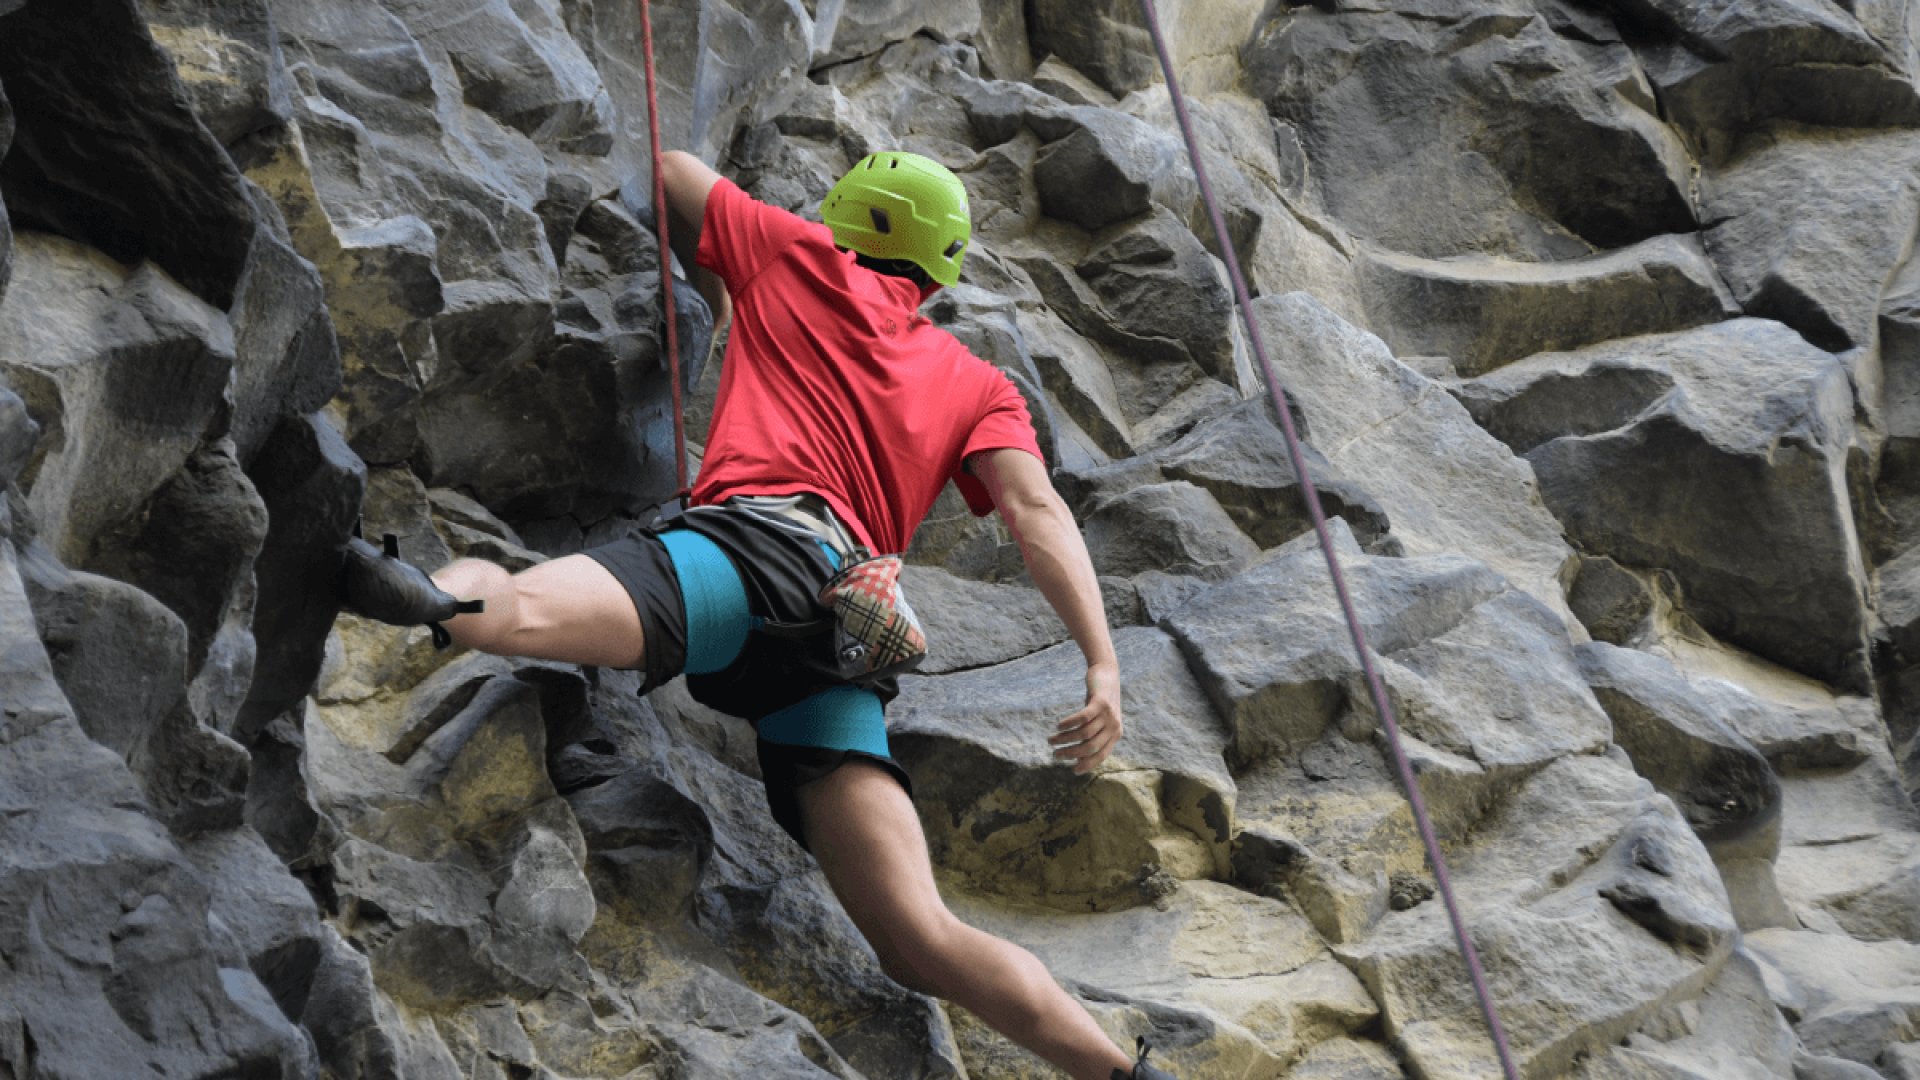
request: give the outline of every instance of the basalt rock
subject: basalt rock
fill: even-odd
[[[1670,570],[1684,589],[1686,609],[1703,627],[1771,660],[1856,687],[1865,676],[1865,586],[1845,472],[1854,430],[1854,409],[1847,372],[1841,364],[1775,322],[1736,320],[1684,334],[1640,339],[1530,359],[1469,384],[1461,393],[1477,417],[1528,459],[1539,478],[1541,494],[1576,543],[1629,565]],[[1595,386],[1602,407],[1569,418],[1568,392],[1585,385]],[[1558,427],[1560,435],[1534,443]]]

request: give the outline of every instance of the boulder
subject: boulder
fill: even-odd
[[[1178,480],[1120,491],[1094,504],[1081,526],[1097,571],[1122,576],[1151,571],[1195,575],[1216,579],[1233,572],[1257,555],[1259,550],[1206,489]]]
[[[167,52],[155,43],[134,0],[86,0],[82,5],[63,7],[36,2],[10,17],[0,59],[19,131],[0,171],[0,191],[19,225],[79,239],[126,264],[150,258],[184,288],[219,310],[230,308],[247,261],[257,225],[239,174],[217,139],[202,124]]]
[[[254,566],[258,592],[252,631],[259,646],[252,682],[233,731],[243,743],[307,695],[319,674],[325,642],[339,608],[336,549],[346,540],[357,520],[366,483],[366,467],[325,417],[315,415],[284,420],[251,465],[249,475],[268,512],[268,529]]]
[[[1579,672],[1564,628],[1550,611],[1479,563],[1457,556],[1383,558],[1363,555],[1343,522],[1334,521],[1332,531],[1352,597],[1403,727],[1432,754],[1451,757],[1453,768],[1494,775],[1532,769],[1567,753],[1598,752],[1606,743],[1606,721]],[[1186,653],[1208,697],[1228,722],[1236,772],[1301,755],[1337,727],[1363,743],[1374,723],[1348,633],[1317,543],[1305,537],[1272,553],[1254,568],[1198,594],[1162,621]],[[1453,664],[1454,656],[1485,651],[1468,676]]]
[[[1285,440],[1266,398],[1242,402],[1198,424],[1186,436],[1153,456],[1163,474],[1170,479],[1189,482],[1209,491],[1241,529],[1264,549],[1281,545],[1313,527]],[[1391,525],[1376,499],[1344,476],[1313,446],[1303,443],[1300,450],[1326,515],[1342,517],[1361,544],[1369,549],[1386,539]]]
[[[1433,382],[1396,359],[1382,341],[1350,324],[1304,293],[1258,299],[1253,308],[1266,341],[1291,343],[1279,375],[1310,426],[1312,442],[1347,479],[1371,494],[1392,523],[1392,534],[1410,555],[1469,552],[1576,626],[1564,599],[1563,578],[1574,555],[1542,500],[1530,467],[1486,432]]]
[[[1773,986],[1776,1002],[1787,1012],[1803,1045],[1813,1054],[1873,1067],[1894,1044],[1913,1041],[1920,1028],[1920,947],[1906,941],[1860,942],[1838,934],[1783,929],[1762,931],[1748,936],[1748,947],[1775,973]]]
[[[1507,2],[1473,8],[1394,0],[1351,8],[1294,7],[1259,26],[1241,52],[1251,88],[1275,116],[1296,128],[1318,196],[1338,220],[1363,238],[1397,252],[1434,259],[1473,254],[1533,262],[1571,258],[1693,229],[1688,156],[1679,139],[1659,119],[1660,109],[1630,50],[1619,41],[1557,33],[1530,5]],[[1444,193],[1444,212],[1436,212],[1436,193]]]
[[[1621,250],[1543,265],[1481,256],[1431,259],[1380,251],[1366,252],[1357,265],[1369,319],[1398,356],[1445,355],[1461,375],[1478,376],[1535,353],[1571,349],[1634,335],[1683,330],[1728,318],[1739,311],[1695,239],[1661,236]]]
[[[1841,128],[1912,126],[1920,116],[1913,34],[1903,4],[1878,0],[1841,7],[1782,0],[1753,4],[1675,0],[1610,0],[1603,6],[1612,12],[1624,33],[1643,43],[1639,49],[1648,78],[1657,90],[1663,114],[1711,159],[1729,153],[1742,135],[1777,119]]]
[[[1671,805],[1622,764],[1607,757],[1570,756],[1537,773],[1476,827],[1472,844],[1453,857],[1455,886],[1521,1071],[1535,1075],[1566,1075],[1579,1057],[1609,1047],[1661,1010],[1695,998],[1723,970],[1738,935],[1724,890],[1705,851]],[[1387,916],[1363,943],[1336,947],[1380,1004],[1385,1028],[1419,1074],[1435,1077],[1482,1076],[1498,1068],[1472,988],[1441,905],[1429,902]]]
[[[1695,1000],[1682,1002],[1653,1016],[1617,1048],[1584,1061],[1571,1075],[1578,1080],[1629,1080],[1636,1077],[1723,1078],[1727,1080],[1767,1080],[1774,1077],[1807,1076],[1795,1068],[1797,1043],[1793,1032],[1768,992],[1761,963],[1743,947],[1734,952],[1716,980]]]
[[[1582,557],[1568,596],[1569,606],[1593,639],[1621,646],[1631,646],[1646,626],[1655,605],[1654,592],[1642,578],[1605,556]]]
[[[0,311],[0,368],[44,430],[37,454],[22,484],[47,546],[66,564],[87,569],[110,541],[107,533],[128,523],[223,423],[234,358],[231,330],[224,316],[181,288],[151,264],[129,272],[97,252],[58,238],[34,235],[17,242],[15,275]]]
[[[1378,1009],[1352,974],[1335,961],[1304,918],[1281,902],[1247,894],[1214,881],[1187,881],[1158,905],[1115,912],[1071,915],[1022,905],[1010,906],[961,893],[949,901],[960,916],[1032,950],[1119,1042],[1138,1032],[1154,1043],[1152,1062],[1184,1076],[1297,1075],[1283,1070],[1320,1044],[1349,1036],[1378,1021]],[[967,1055],[969,1069],[983,1075],[1040,1075],[1032,1058],[1019,1054],[1025,1070],[988,1071],[997,1062],[991,1052],[1013,1050],[1002,1039],[981,1033]]]
[[[274,16],[264,0],[193,0],[183,3],[140,0],[139,12],[155,42],[169,55],[194,114],[223,146],[231,146],[257,131],[284,123],[290,114],[292,89],[279,46]]]
[[[0,947],[10,959],[1,975],[0,1063],[15,1072],[39,1071],[77,1075],[113,1075],[128,1069],[157,1074],[206,1075],[224,1072],[288,1078],[312,1075],[310,1048],[212,921],[210,887],[154,819],[133,775],[114,752],[86,737],[64,700],[37,634],[11,544],[0,544],[0,737],[0,844],[11,854],[0,872]]]
[[[1854,400],[1845,367],[1776,322],[1736,320],[1687,333],[1629,340],[1568,353],[1540,355],[1468,384],[1460,390],[1472,413],[1531,462],[1543,497],[1577,545],[1630,566],[1665,569],[1680,583],[1686,611],[1709,631],[1779,664],[1828,680],[1858,686],[1865,677],[1865,572],[1853,526],[1846,461],[1854,436]],[[1602,405],[1579,414],[1572,429],[1538,444],[1589,382]]]
[[[1177,138],[1131,117],[1106,109],[1076,106],[1030,115],[1028,121],[1045,142],[1034,161],[1033,178],[1044,213],[1092,232],[1144,215],[1156,202],[1183,217],[1198,191]]]
[[[1715,706],[1726,707],[1739,691],[1716,696],[1709,687],[1698,693],[1671,664],[1655,656],[1592,641],[1577,648],[1580,667],[1612,721],[1614,742],[1627,752],[1637,771],[1673,800],[1709,850],[1717,854],[1754,853],[1768,859],[1777,849],[1782,796],[1777,775],[1764,757]],[[1748,699],[1757,712],[1760,703]]]
[[[1151,899],[1178,879],[1213,877],[1224,865],[1235,789],[1222,757],[1227,740],[1171,639],[1158,631],[1134,627],[1115,635],[1123,672],[1127,733],[1107,763],[1089,777],[1054,762],[1046,737],[1085,702],[1084,659],[1070,643],[991,669],[903,680],[902,697],[890,707],[890,741],[895,755],[914,777],[916,798],[936,863],[995,893],[1073,910],[1112,909]]]
[[[1703,176],[1703,212],[1714,223],[1703,236],[1707,252],[1746,314],[1785,322],[1815,344],[1834,352],[1872,343],[1884,291],[1909,252],[1908,234],[1920,216],[1920,181],[1914,178],[1920,159],[1920,135],[1904,132],[1835,137],[1822,132],[1785,128],[1741,142],[1737,158]]]

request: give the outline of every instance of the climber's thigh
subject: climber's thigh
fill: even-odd
[[[512,636],[499,651],[521,656],[608,667],[636,668],[644,665],[647,638],[639,612],[627,587],[604,564],[585,555],[570,555],[535,566],[512,576]]]
[[[853,760],[800,788],[797,794],[808,844],[846,912],[898,980],[958,924],[938,894],[924,833],[910,796],[893,771],[871,760]]]

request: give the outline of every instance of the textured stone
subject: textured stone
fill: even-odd
[[[1479,375],[1535,353],[1569,349],[1634,335],[1683,330],[1724,319],[1739,311],[1695,240],[1661,236],[1624,250],[1543,265],[1503,260],[1464,258],[1436,260],[1384,252],[1369,253],[1358,263],[1369,318],[1398,355],[1444,355],[1462,375]]]
[[[238,172],[220,145],[195,114],[170,56],[153,41],[133,0],[87,0],[73,6],[34,2],[10,18],[0,49],[0,65],[19,128],[0,173],[0,188],[17,225],[75,237],[128,264],[149,257],[194,294],[222,311],[231,305],[253,241],[256,223]]]
[[[1845,367],[1775,322],[1735,320],[1689,333],[1633,340],[1531,359],[1469,384],[1462,393],[1472,412],[1529,458],[1547,504],[1583,549],[1609,555],[1626,565],[1669,570],[1681,584],[1686,611],[1708,630],[1778,663],[1821,677],[1860,685],[1865,676],[1865,582],[1847,486],[1847,455],[1854,433],[1852,396]],[[1554,428],[1576,385],[1598,381],[1605,407],[1584,416],[1558,438],[1529,447],[1533,434]]]
[[[1151,570],[1218,578],[1237,570],[1258,553],[1258,548],[1205,488],[1179,480],[1121,491],[1092,506],[1082,525],[1095,568],[1103,573],[1127,575]]]
[[[260,645],[252,680],[235,731],[244,742],[307,694],[320,670],[325,641],[339,607],[334,551],[345,541],[357,519],[366,483],[366,468],[327,419],[317,415],[285,420],[254,461],[248,473],[268,511],[268,530],[254,567],[259,589],[252,632]]]
[[[1690,999],[1711,982],[1729,957],[1737,934],[1718,875],[1697,840],[1667,802],[1626,768],[1607,759],[1575,756],[1542,770],[1475,830],[1473,845],[1455,860],[1454,881],[1521,1069],[1541,1075],[1563,1075],[1579,1053],[1608,1046],[1660,1009]],[[1497,1067],[1465,970],[1439,904],[1428,903],[1386,917],[1365,944],[1339,947],[1381,1006],[1386,1028],[1421,1074],[1435,1077],[1480,1076]],[[1596,969],[1609,975],[1596,981],[1585,974]]]
[[[23,484],[47,545],[64,563],[86,569],[108,531],[125,524],[181,467],[225,416],[224,396],[233,366],[232,334],[224,317],[149,265],[130,273],[99,254],[57,238],[32,236],[17,243],[15,273],[0,313],[0,367],[44,430],[38,453]]]
[[[1742,143],[1738,158],[1704,177],[1703,209],[1714,225],[1703,235],[1705,248],[1747,314],[1784,321],[1816,345],[1836,352],[1872,342],[1882,295],[1894,273],[1909,253],[1912,226],[1920,217],[1920,183],[1913,176],[1920,159],[1920,138],[1908,133],[1835,138],[1817,132],[1788,129]]]
[[[140,0],[139,10],[153,39],[169,56],[194,114],[223,145],[230,146],[255,132],[284,123],[291,111],[291,86],[286,73],[271,8],[262,0]]]
[[[916,797],[937,863],[999,893],[1072,908],[1083,900],[1105,910],[1151,898],[1160,880],[1212,876],[1224,865],[1234,787],[1221,756],[1226,742],[1172,641],[1157,630],[1131,629],[1118,632],[1128,733],[1111,759],[1088,778],[1054,762],[1046,738],[1058,722],[1084,705],[1084,661],[1074,646],[1065,644],[991,670],[906,679],[890,717],[893,751],[915,778]]]
[[[1154,457],[1163,473],[1169,478],[1193,483],[1209,491],[1242,530],[1264,548],[1277,546],[1311,529],[1311,520],[1284,439],[1267,399],[1241,403],[1198,424],[1190,433]],[[1368,493],[1339,473],[1312,445],[1302,444],[1302,453],[1326,515],[1344,518],[1361,544],[1369,547],[1386,538],[1390,525],[1385,512]]]
[[[1712,706],[1723,702],[1710,693],[1697,694],[1671,665],[1656,657],[1594,641],[1577,648],[1580,667],[1612,721],[1614,742],[1626,751],[1639,773],[1672,799],[1710,851],[1720,852],[1759,845],[1766,856],[1776,848],[1781,799],[1779,782],[1767,760]]]
[[[1663,112],[1711,157],[1729,153],[1742,135],[1777,118],[1834,127],[1911,126],[1920,115],[1920,91],[1916,91],[1913,34],[1901,3],[1876,0],[1841,8],[1798,0],[1775,0],[1755,4],[1674,0],[1607,0],[1626,32],[1651,35],[1641,50],[1648,78],[1657,89]]]
[[[1629,49],[1619,42],[1557,34],[1530,4],[1500,3],[1473,8],[1393,0],[1333,11],[1306,5],[1269,19],[1254,32],[1243,53],[1252,90],[1275,116],[1296,128],[1318,195],[1347,228],[1389,249],[1428,258],[1480,254],[1530,261],[1561,259],[1629,245],[1666,233],[1692,231],[1688,157],[1678,138],[1661,123],[1653,94]]]
[[[1393,535],[1410,555],[1468,551],[1576,626],[1564,601],[1562,579],[1574,555],[1543,501],[1530,468],[1485,433],[1439,386],[1395,359],[1379,339],[1355,327],[1303,293],[1258,299],[1253,308],[1267,341],[1291,341],[1285,386],[1310,424],[1312,442],[1345,477],[1373,495],[1392,523]]]
[[[1920,1027],[1920,973],[1920,948],[1903,941],[1864,943],[1839,935],[1793,930],[1767,930],[1748,936],[1749,946],[1760,959],[1779,972],[1799,1037],[1809,1052],[1872,1066],[1891,1043],[1912,1041]]]

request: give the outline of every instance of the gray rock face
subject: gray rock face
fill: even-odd
[[[1272,18],[1258,29],[1243,53],[1254,91],[1275,115],[1298,130],[1321,198],[1357,234],[1393,250],[1433,258],[1474,252],[1531,260],[1565,258],[1691,228],[1686,154],[1675,134],[1656,119],[1659,110],[1630,50],[1618,40],[1558,34],[1529,5],[1506,3],[1475,9],[1415,1],[1330,12],[1306,5]],[[1437,192],[1445,192],[1446,214],[1433,214]]]
[[[1473,550],[1494,569],[1555,610],[1566,613],[1561,577],[1573,555],[1542,500],[1530,468],[1489,436],[1439,386],[1395,359],[1381,340],[1356,328],[1306,295],[1256,300],[1255,311],[1267,342],[1289,344],[1282,376],[1312,428],[1312,442],[1343,475],[1372,494],[1392,523],[1393,535],[1410,555]]]
[[[1463,258],[1436,260],[1382,252],[1371,254],[1360,263],[1368,313],[1397,355],[1446,355],[1462,375],[1479,375],[1534,353],[1562,350],[1633,335],[1686,329],[1730,317],[1738,311],[1696,241],[1661,236],[1620,251],[1543,265],[1506,260]]]
[[[63,9],[35,2],[10,18],[0,58],[18,129],[0,174],[0,188],[17,223],[80,238],[127,263],[150,257],[195,295],[223,310],[231,304],[251,246],[256,223],[236,169],[195,112],[169,56],[155,44],[132,0],[90,0],[85,5]],[[67,62],[76,55],[90,58],[86,66]]]
[[[1542,496],[1577,543],[1630,565],[1669,569],[1681,582],[1688,612],[1704,627],[1777,662],[1834,681],[1864,678],[1865,589],[1845,478],[1847,450],[1853,439],[1853,406],[1844,367],[1776,323],[1738,320],[1686,334],[1642,339],[1534,358],[1466,385],[1461,396],[1490,429],[1526,455],[1539,477]],[[1531,439],[1557,426],[1575,385],[1595,383],[1604,404],[1559,437],[1531,446]]]
[[[916,798],[938,861],[994,893],[1083,910],[1080,900],[1101,909],[1136,904],[1162,890],[1165,882],[1214,876],[1224,861],[1235,788],[1222,757],[1227,741],[1172,641],[1159,631],[1139,628],[1120,631],[1116,641],[1127,676],[1127,746],[1090,778],[1052,762],[1046,734],[1084,703],[1083,667],[1073,646],[1063,645],[990,671],[908,679],[889,721],[894,752],[915,778]],[[1038,813],[1007,812],[1014,804],[1046,807]]]
[[[224,394],[234,364],[231,329],[224,317],[150,266],[129,274],[104,257],[66,241],[34,235],[18,243],[15,273],[0,315],[0,368],[44,429],[39,454],[23,484],[46,543],[64,562],[84,568],[107,540],[106,533],[125,524],[186,461],[225,414]]]
[[[1458,859],[1456,881],[1521,1068],[1544,1075],[1564,1074],[1578,1054],[1606,1046],[1659,1010],[1694,997],[1723,967],[1737,937],[1721,883],[1699,842],[1667,803],[1625,767],[1607,758],[1571,757],[1541,772],[1477,830],[1473,848]],[[1383,1019],[1416,1068],[1433,1076],[1479,1076],[1498,1068],[1482,1026],[1454,1019],[1471,1016],[1471,987],[1438,904],[1426,903],[1387,918],[1366,945],[1340,948],[1383,1008]],[[1523,849],[1559,865],[1543,876],[1538,865],[1517,866],[1512,854]],[[1579,973],[1606,969],[1609,978],[1589,981]]]
[[[1684,817],[1711,850],[1726,850],[1759,843],[1775,845],[1782,798],[1778,779],[1765,758],[1728,719],[1702,706],[1717,701],[1710,695],[1697,696],[1672,667],[1653,656],[1593,641],[1578,648],[1581,668],[1613,723],[1614,740],[1633,760],[1636,770],[1676,803]],[[1771,828],[1773,836],[1756,837]]]
[[[1639,50],[1664,108],[1680,130],[1712,154],[1726,153],[1742,134],[1771,120],[1784,119],[1836,127],[1911,126],[1920,115],[1920,94],[1916,94],[1914,42],[1906,5],[1896,2],[1869,2],[1840,9],[1792,0],[1754,4],[1717,3],[1695,4],[1672,0],[1610,0],[1606,5],[1626,32],[1650,34],[1653,40]]]
[[[1749,140],[1732,163],[1708,176],[1703,206],[1715,224],[1704,236],[1706,248],[1747,314],[1783,321],[1815,344],[1836,352],[1872,341],[1881,296],[1908,250],[1898,223],[1920,220],[1920,184],[1913,180],[1913,163],[1920,158],[1920,137],[1905,133],[1813,142],[1792,137],[1791,130]]]
[[[632,3],[488,0],[455,10],[418,0],[0,0],[0,852],[0,1076],[461,1077],[1042,1076],[1046,1068],[972,1016],[892,983],[805,855],[766,815],[752,728],[629,673],[433,650],[427,633],[337,616],[338,546],[360,518],[424,566],[475,555],[518,569],[622,535],[674,484],[637,7]],[[1910,0],[1763,3],[1162,0],[1157,6],[1205,157],[1424,794],[1527,1075],[1579,1078],[1920,1075],[1907,943],[1920,923],[1920,272],[1911,258],[1916,56]],[[696,152],[758,197],[805,215],[851,162],[879,148],[926,153],[963,177],[976,221],[964,279],[924,313],[1016,382],[1095,558],[1124,669],[1127,737],[1091,777],[1053,762],[1044,737],[1083,702],[1082,663],[1004,529],[946,493],[916,543],[909,585],[936,649],[891,713],[951,908],[1035,951],[1119,1044],[1145,1032],[1181,1077],[1482,1077],[1491,1069],[1480,1024],[1282,446],[1134,2],[703,0],[655,6],[664,143]],[[676,288],[695,457],[716,390],[710,312]]]

